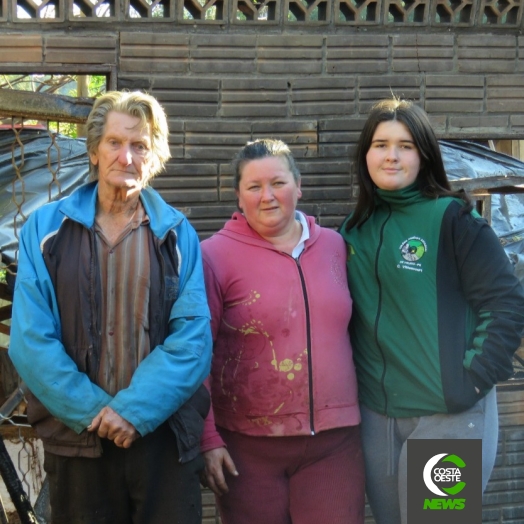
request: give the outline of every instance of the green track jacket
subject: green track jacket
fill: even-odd
[[[441,413],[454,413],[466,410],[499,381],[505,380],[512,374],[512,355],[520,345],[524,319],[524,292],[495,233],[477,213],[463,213],[463,201],[451,198],[427,199],[413,185],[398,191],[377,191],[376,208],[371,217],[359,228],[354,227],[347,233],[344,222],[340,230],[348,245],[348,280],[354,303],[351,332],[358,379],[360,401],[373,411],[393,417],[410,417]]]

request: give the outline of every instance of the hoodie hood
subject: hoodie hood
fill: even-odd
[[[258,234],[248,223],[244,215],[239,212],[235,212],[232,217],[216,235],[222,235],[238,241],[244,243],[268,249],[276,249],[273,245]],[[320,228],[315,222],[314,217],[304,215],[308,224],[310,237],[305,243],[305,250],[315,242],[320,234]]]

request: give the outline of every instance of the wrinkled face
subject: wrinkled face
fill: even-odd
[[[93,164],[98,166],[98,173],[99,185],[104,188],[118,190],[122,189],[141,188],[148,179],[152,162],[150,126],[137,127],[141,119],[125,114],[112,111],[108,113],[105,128],[96,152],[90,155],[90,159]]]
[[[239,206],[242,210],[250,226],[263,237],[280,235],[294,224],[297,201],[301,197],[300,182],[296,183],[285,158],[277,157],[267,157],[262,159],[252,160],[243,166],[237,195],[239,202]]]
[[[372,180],[378,188],[391,191],[401,189],[410,185],[417,179],[421,164],[420,155],[416,147],[411,134],[403,123],[393,120],[380,123],[376,129],[369,149],[366,156],[368,171]]]

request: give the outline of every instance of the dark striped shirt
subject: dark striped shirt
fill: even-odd
[[[95,223],[98,263],[100,272],[102,292],[101,315],[101,356],[98,380],[98,385],[111,395],[115,395],[119,390],[127,388],[138,365],[150,352],[148,316],[150,279],[150,265],[148,244],[150,232],[149,220],[140,202],[137,210],[128,225],[114,243],[110,245],[99,227]]]

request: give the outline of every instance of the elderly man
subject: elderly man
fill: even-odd
[[[164,524],[168,523],[193,524],[202,522],[199,477],[203,464],[198,449],[203,420],[209,408],[208,390],[201,384],[209,372],[211,353],[209,318],[197,235],[183,215],[165,203],[147,184],[169,158],[167,117],[155,98],[142,93],[109,92],[96,100],[87,123],[87,148],[94,181],[78,189],[70,196],[36,210],[21,231],[9,355],[30,391],[27,416],[44,443],[46,472],[49,480],[53,524]]]

